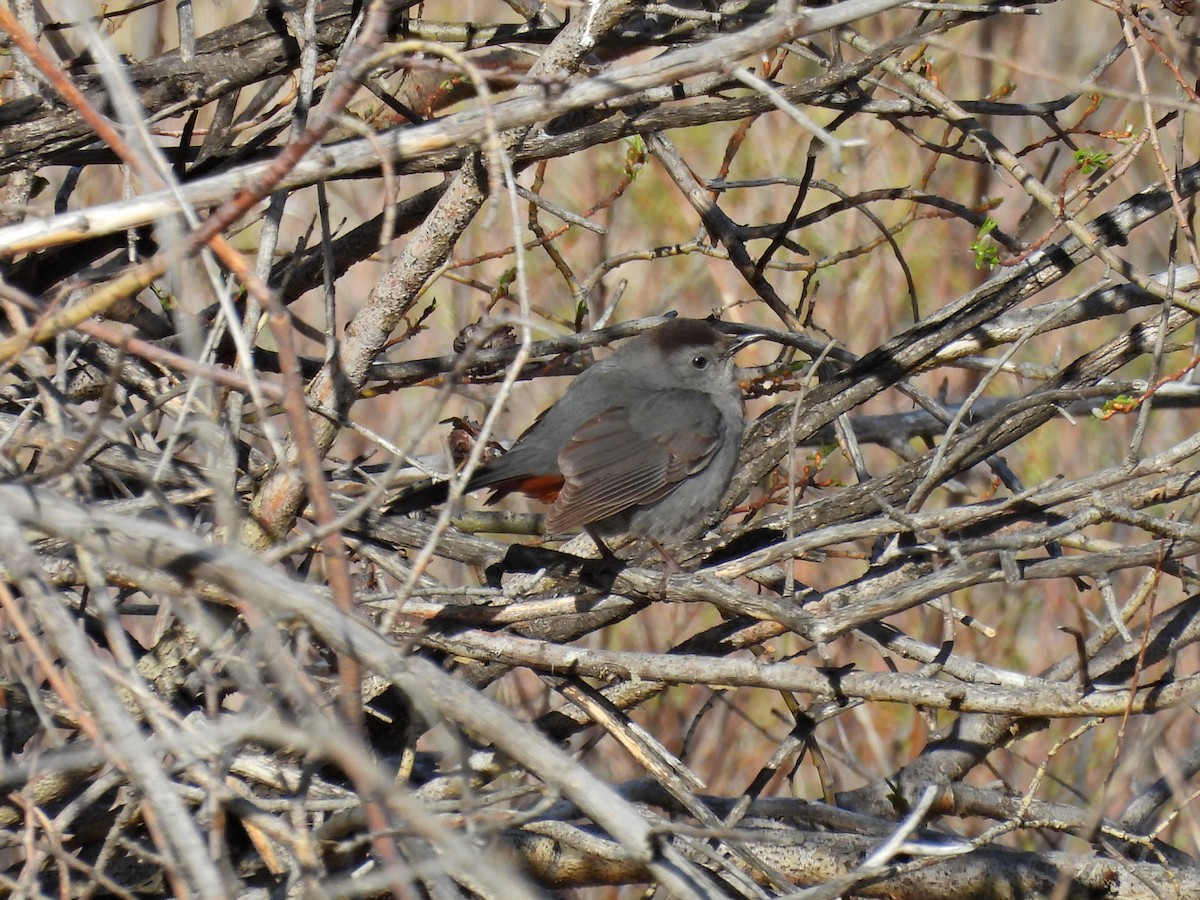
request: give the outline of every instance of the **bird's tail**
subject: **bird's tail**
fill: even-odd
[[[463,493],[482,488],[491,488],[492,492],[485,504],[490,506],[514,492],[547,504],[553,504],[564,483],[563,476],[557,472],[544,475],[533,476],[513,475],[499,466],[485,466],[474,472]],[[401,515],[425,509],[445,502],[449,493],[449,481],[436,481],[428,480],[417,484],[403,491],[382,507],[381,513],[385,515]]]
[[[421,510],[444,503],[448,497],[450,484],[448,480],[435,481],[430,479],[418,483],[402,491],[381,508],[384,515],[401,515]],[[503,495],[511,490],[503,484],[509,476],[505,475],[502,469],[489,465],[477,468],[465,487],[464,494],[482,488],[494,487]],[[495,495],[489,503],[495,500]]]
[[[404,490],[384,505],[381,510],[382,515],[401,515],[421,510],[444,503],[448,497],[450,481],[427,480]]]

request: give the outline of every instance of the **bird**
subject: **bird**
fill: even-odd
[[[506,453],[478,468],[470,477],[465,490],[492,488],[489,505],[516,491],[547,505],[545,527],[550,534],[585,529],[605,556],[611,555],[604,539],[622,535],[647,538],[657,547],[680,539],[718,505],[734,474],[744,428],[743,399],[733,354],[762,335],[728,336],[705,319],[673,318],[624,342],[613,354],[591,366],[575,378],[562,397],[535,420]],[[428,482],[403,492],[389,504],[389,514],[413,512],[446,501],[449,482]]]

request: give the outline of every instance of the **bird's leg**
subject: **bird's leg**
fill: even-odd
[[[584,530],[595,544],[601,555],[601,559],[610,564],[621,561],[616,555],[607,545],[597,530],[590,525],[585,525]]]
[[[584,530],[594,542],[601,555],[598,560],[587,560],[581,572],[581,577],[585,580],[606,591],[610,589],[616,574],[627,565],[607,545],[597,530],[589,525],[585,525]]]
[[[670,578],[685,572],[682,566],[666,548],[663,544],[653,537],[647,536],[648,541],[661,556],[664,562],[661,592],[665,598]]]

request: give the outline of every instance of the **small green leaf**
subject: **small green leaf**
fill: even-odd
[[[510,288],[516,278],[516,267],[511,267],[502,273],[493,292],[493,296],[497,298],[509,296]]]
[[[159,301],[163,311],[170,311],[174,308],[175,304],[173,296],[156,284],[152,284],[148,286],[151,291]]]
[[[997,222],[989,215],[980,227],[976,237],[969,246],[974,256],[976,269],[991,269],[999,262],[999,250],[994,241],[989,234],[998,227]]]
[[[627,147],[624,164],[624,175],[629,180],[633,180],[644,166],[646,159],[646,146],[643,138],[639,135],[634,135],[626,139]]]
[[[1074,152],[1075,163],[1083,174],[1089,175],[1099,170],[1106,169],[1111,163],[1111,153],[1106,151],[1087,148],[1080,148]]]

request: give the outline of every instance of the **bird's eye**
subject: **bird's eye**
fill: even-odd
[[[698,370],[702,370],[706,368],[709,361],[707,357],[703,356],[696,356],[691,360],[691,364]]]

